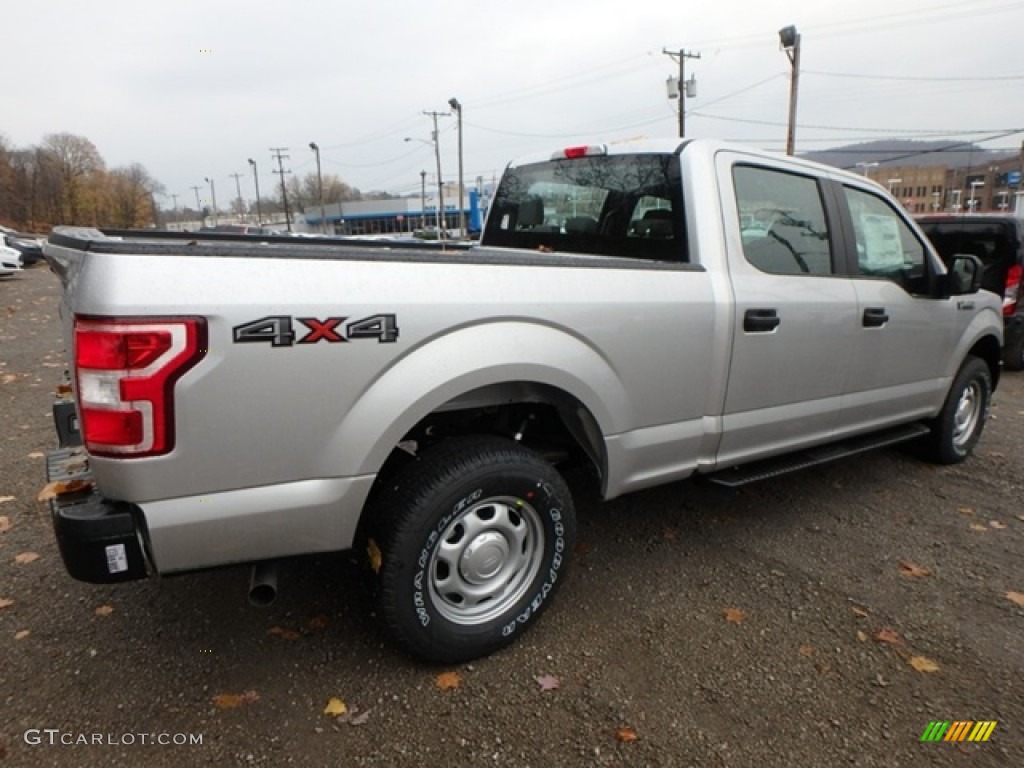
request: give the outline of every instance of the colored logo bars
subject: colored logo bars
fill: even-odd
[[[920,738],[920,742],[936,742],[940,741],[955,742],[981,742],[988,741],[998,721],[931,721]]]

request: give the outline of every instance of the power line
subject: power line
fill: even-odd
[[[875,80],[941,82],[979,82],[1002,81],[1015,81],[1024,80],[1024,75],[1013,75],[978,77],[970,77],[950,76],[944,77],[914,76],[875,75],[856,73],[840,73],[809,70],[803,70],[804,73],[822,76]]]

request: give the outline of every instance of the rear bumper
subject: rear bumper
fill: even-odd
[[[148,577],[150,571],[144,552],[139,510],[133,505],[107,500],[94,489],[86,455],[80,446],[73,402],[63,399],[54,403],[53,412],[61,448],[48,454],[46,463],[48,483],[58,494],[49,500],[51,517],[58,545],[66,570],[74,579],[92,583],[114,583]]]

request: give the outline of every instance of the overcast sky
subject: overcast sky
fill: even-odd
[[[985,147],[1020,147],[1024,128],[1024,1],[862,0],[712,0],[516,0],[385,0],[379,1],[159,0],[7,0],[3,10],[0,133],[18,148],[37,144],[49,132],[72,132],[92,140],[110,167],[139,161],[183,204],[195,204],[191,187],[212,176],[225,200],[235,194],[233,173],[242,173],[242,195],[253,198],[250,156],[258,163],[262,193],[275,183],[270,147],[289,147],[285,168],[299,175],[316,171],[311,140],[321,146],[323,169],[364,191],[419,192],[421,169],[435,174],[427,110],[446,111],[453,95],[464,105],[465,176],[492,178],[515,156],[574,144],[677,135],[677,102],[666,99],[665,79],[679,70],[662,48],[700,52],[700,60],[687,60],[687,75],[696,74],[699,95],[687,101],[687,136],[727,138],[782,151],[785,142],[790,64],[779,46],[778,29],[793,24],[803,36],[797,139],[797,152],[886,137],[988,141]],[[446,180],[457,178],[455,118],[441,118],[442,171]]]

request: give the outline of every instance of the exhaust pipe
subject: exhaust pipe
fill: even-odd
[[[262,607],[267,607],[275,601],[277,594],[278,567],[276,562],[263,562],[253,566],[251,575],[249,591],[249,601],[253,606]]]

